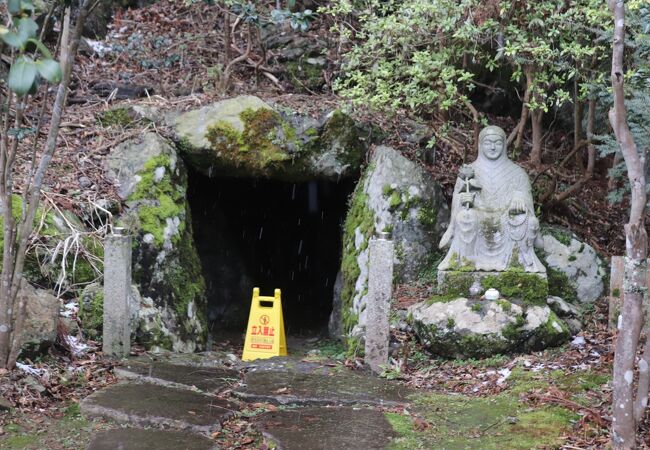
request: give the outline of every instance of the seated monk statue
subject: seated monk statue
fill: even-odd
[[[450,224],[439,244],[440,248],[450,247],[446,256],[439,266],[438,270],[454,270],[460,268],[481,271],[503,271],[509,268],[520,268],[528,272],[545,273],[545,268],[535,254],[533,246],[539,242],[539,222],[534,213],[534,206],[529,178],[525,171],[508,158],[506,150],[506,134],[500,127],[488,126],[482,130],[479,136],[479,152],[477,160],[461,168],[453,193]]]

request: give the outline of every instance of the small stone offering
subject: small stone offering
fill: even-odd
[[[498,300],[500,295],[499,291],[493,288],[489,288],[485,293],[484,296],[486,300],[494,301]]]

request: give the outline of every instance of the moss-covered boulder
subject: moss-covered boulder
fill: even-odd
[[[174,147],[170,142],[154,133],[146,133],[142,137],[125,142],[113,149],[107,159],[107,169],[119,186],[119,191],[126,204],[126,210],[119,218],[119,223],[136,236],[133,254],[133,277],[142,297],[150,299],[161,324],[154,330],[138,330],[141,341],[150,347],[166,348],[178,351],[192,351],[202,348],[207,338],[205,286],[199,258],[193,240],[190,212],[185,193],[187,189],[187,175],[183,161],[178,158]]]
[[[532,306],[522,305],[503,299],[492,301],[469,300],[463,297],[451,299],[436,298],[411,306],[408,311],[408,320],[422,343],[433,353],[444,357],[457,358],[481,358],[518,351],[526,351],[539,350],[566,342],[570,336],[569,327],[547,306]]]
[[[547,268],[547,272],[550,294],[559,297],[569,302],[576,302],[589,303],[593,302],[603,295],[607,273],[605,265],[593,248],[587,244],[582,242],[570,231],[556,227],[542,227],[543,248],[538,251],[540,258]]]
[[[439,257],[435,252],[437,243],[449,220],[449,211],[439,186],[424,169],[390,147],[380,146],[375,151],[367,169],[352,195],[344,227],[340,299],[335,299],[334,304],[340,307],[333,314],[343,322],[343,332],[349,337],[362,337],[366,323],[365,313],[368,271],[368,242],[375,231],[387,231],[392,233],[396,251],[395,272],[396,282],[414,281],[429,274],[429,270]]]
[[[188,162],[197,170],[209,176],[265,177],[288,181],[327,179],[337,180],[342,177],[354,176],[358,172],[364,157],[367,143],[360,128],[350,117],[337,109],[320,118],[313,118],[296,113],[280,106],[273,107],[255,96],[240,96],[235,98],[220,101],[197,110],[190,111],[169,119],[174,130],[176,139]]]

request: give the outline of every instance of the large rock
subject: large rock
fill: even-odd
[[[336,180],[357,174],[368,144],[362,138],[362,131],[349,116],[337,110],[316,119],[298,114],[279,106],[274,108],[259,98],[252,96],[238,96],[178,115],[172,115],[167,119],[175,133],[175,138],[190,164],[197,170],[209,176],[218,175],[249,177],[266,177],[290,181],[321,179]]]
[[[133,261],[134,281],[141,295],[139,340],[150,348],[165,348],[180,351],[192,351],[202,347],[207,338],[205,283],[202,275],[200,262],[194,243],[190,213],[186,197],[187,177],[183,161],[178,158],[174,146],[167,140],[154,133],[146,133],[141,137],[125,142],[113,149],[106,162],[107,170],[119,186],[119,191],[127,206],[125,213],[119,218],[119,223],[136,236]]]
[[[434,251],[449,219],[449,210],[439,186],[422,167],[406,158],[390,147],[381,146],[376,149],[368,168],[353,194],[344,228],[342,267],[342,287],[339,299],[335,299],[334,305],[340,305],[340,312],[344,333],[359,337],[363,336],[366,323],[365,308],[366,304],[368,269],[368,241],[375,231],[391,231],[396,250],[395,271],[397,282],[409,282],[417,280],[431,269],[438,256]]]
[[[592,247],[580,241],[571,233],[562,229],[546,227],[542,229],[543,247],[539,255],[547,268],[550,294],[558,296],[569,302],[578,301],[585,303],[593,302],[603,295],[606,272],[603,262]]]
[[[504,299],[493,301],[481,301],[460,298],[450,301],[422,302],[410,307],[408,311],[408,320],[422,342],[432,353],[451,358],[484,357],[516,351],[539,350],[566,342],[570,335],[569,327],[547,306],[531,306],[523,307]]]
[[[60,303],[58,299],[47,291],[35,288],[24,280],[19,291],[17,301],[26,303],[26,316],[22,336],[22,349],[29,354],[33,354],[42,352],[56,340],[57,332],[57,324],[60,308]]]

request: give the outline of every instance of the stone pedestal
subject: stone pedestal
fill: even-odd
[[[130,316],[131,264],[132,241],[131,236],[123,235],[123,230],[116,228],[114,233],[106,238],[104,264],[104,293],[103,316],[103,351],[105,355],[124,357],[128,356],[130,352],[131,323]]]
[[[487,289],[492,288],[497,289],[504,298],[521,300],[524,304],[541,305],[546,305],[546,300],[548,296],[548,283],[546,273],[540,273],[511,270],[499,272],[439,270],[437,276],[439,296],[460,297],[481,297]]]
[[[387,233],[381,233],[379,237],[371,239],[369,243],[369,263],[366,330],[365,341],[365,361],[375,373],[381,373],[388,360],[390,332],[389,325],[390,306],[392,294],[394,243],[388,239]]]

